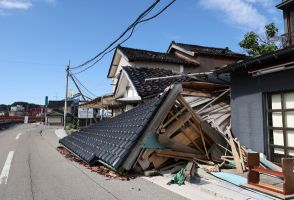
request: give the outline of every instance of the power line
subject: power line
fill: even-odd
[[[152,16],[146,19],[138,21],[134,24],[131,30],[131,32],[128,37],[118,44],[119,45],[123,44],[124,43],[131,38],[137,25],[141,23],[146,22],[155,18],[162,13],[172,5],[176,0],[173,0],[162,9],[158,12]],[[110,48],[105,49],[103,54],[101,54],[98,56],[97,56],[92,60],[90,62],[94,61],[96,58],[101,57],[98,59],[93,63],[87,67],[80,71],[75,73],[75,74],[79,74],[89,69],[99,62],[99,61],[103,59],[104,56],[113,51],[116,47],[116,46],[110,49],[110,50],[105,52],[105,50],[106,50]],[[145,16],[151,11],[154,7],[145,14]]]
[[[90,94],[90,96],[97,97],[97,95],[96,95],[87,88],[74,74],[70,73],[70,74],[77,82],[83,89],[84,87],[84,89],[83,91],[85,92],[84,90],[85,90],[88,91],[86,93]]]
[[[136,23],[144,17],[146,13],[147,13],[155,7],[160,1],[161,0],[156,0],[156,2],[155,2],[146,10],[138,16],[134,22],[130,25],[128,27],[119,37],[112,42],[102,51],[96,55],[96,56],[80,65],[79,65],[75,67],[70,68],[72,69],[76,69],[84,66],[93,61],[105,52],[110,48],[126,34]]]

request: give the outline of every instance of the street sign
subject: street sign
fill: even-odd
[[[87,108],[89,109],[85,108],[79,108],[78,111],[78,118],[83,119],[90,118],[94,118],[94,109],[92,108]]]
[[[49,103],[48,98],[48,96],[45,96],[45,106],[47,107]]]

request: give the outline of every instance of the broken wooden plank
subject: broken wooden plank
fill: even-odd
[[[236,141],[238,147],[240,159],[241,164],[243,171],[246,171],[246,167],[244,163],[243,156],[242,158],[241,146],[239,141]]]
[[[168,158],[163,157],[156,155],[158,154],[153,153],[149,159],[149,160],[153,165],[155,169],[159,169],[168,159]]]
[[[240,157],[236,147],[235,144],[235,142],[232,136],[230,129],[230,127],[228,127],[227,132],[227,134],[229,138],[229,143],[231,147],[232,152],[234,159],[236,167],[238,173],[243,173],[243,169],[240,161]]]

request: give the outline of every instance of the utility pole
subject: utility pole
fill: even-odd
[[[68,92],[68,81],[69,75],[70,61],[69,62],[69,63],[66,69],[66,92],[65,96],[64,111],[64,129],[66,128],[67,116],[67,108]]]

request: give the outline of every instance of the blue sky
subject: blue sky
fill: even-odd
[[[94,56],[114,39],[144,10],[155,1],[151,0],[126,0],[122,1],[114,0],[26,0],[0,0],[0,103],[10,104],[16,101],[26,101],[43,104],[46,95],[52,100],[63,98],[65,85],[65,67],[70,60],[73,67]],[[237,45],[245,33],[252,30],[260,32],[265,24],[274,21],[282,32],[282,13],[274,7],[282,0],[177,0],[175,4],[156,19],[140,25],[136,30],[133,36],[124,46],[160,51],[166,51],[171,41],[219,47],[228,47],[234,51],[243,52]],[[111,53],[94,67],[78,76],[81,82],[85,84],[96,96],[111,92],[110,81],[106,77],[113,53]],[[167,0],[162,0],[157,9],[170,2]],[[70,83],[70,89],[74,89],[74,85]]]

